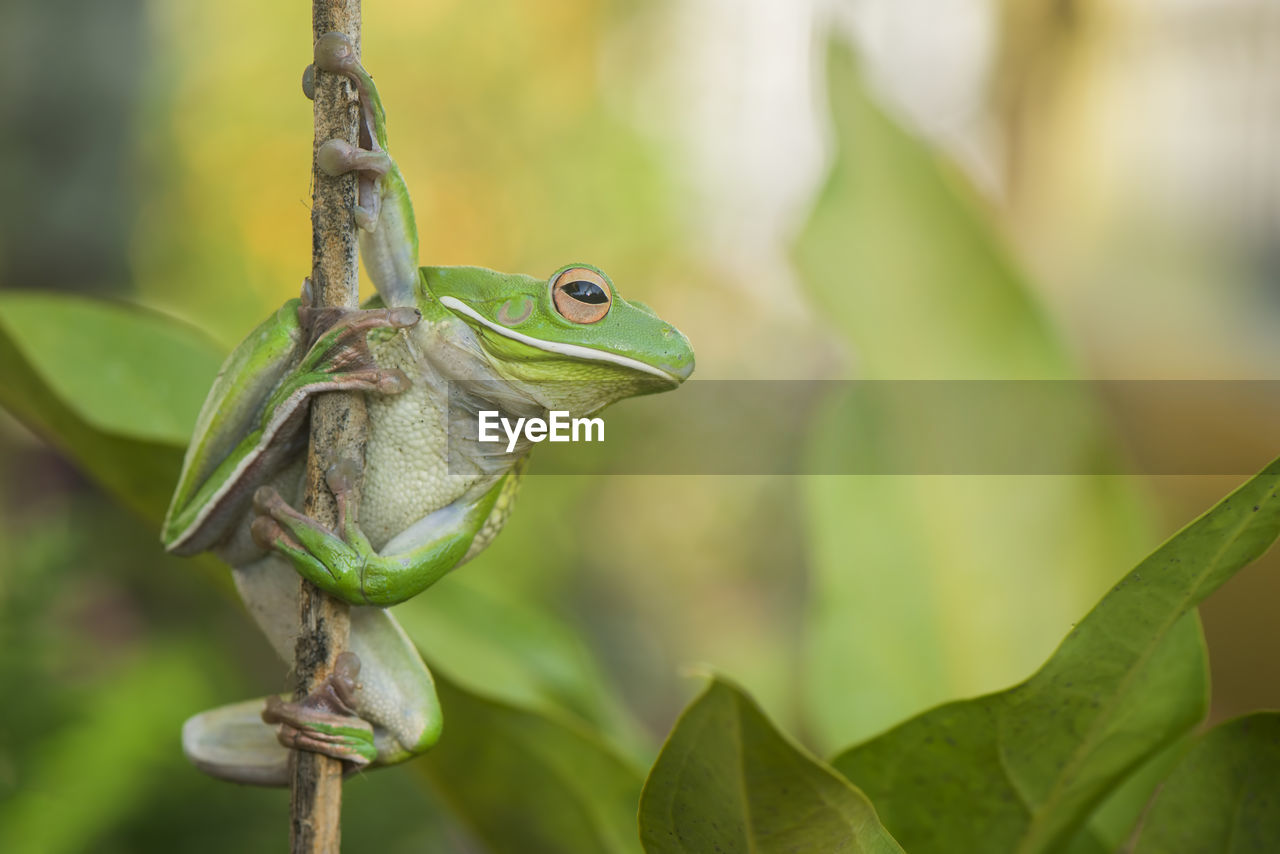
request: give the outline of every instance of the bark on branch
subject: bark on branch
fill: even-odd
[[[315,152],[327,139],[340,138],[356,145],[358,108],[354,90],[344,77],[316,70],[314,92],[314,132],[312,170],[312,285],[316,305],[358,307],[357,242],[353,213],[356,197],[355,174],[329,177],[315,166]],[[362,395],[350,393],[330,393],[319,396],[312,405],[304,512],[323,524],[336,527],[336,507],[324,480],[330,464],[342,458],[362,459],[368,422]],[[294,751],[291,806],[291,849],[294,854],[335,854],[339,851],[342,762],[313,752]],[[300,604],[302,623],[295,653],[295,696],[299,701],[332,672],[335,659],[347,646],[350,625],[348,607],[303,580]],[[360,48],[360,0],[312,0],[312,44],[325,32],[343,32]]]

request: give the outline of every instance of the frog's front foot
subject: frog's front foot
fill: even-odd
[[[410,327],[419,322],[421,315],[416,308],[356,309],[311,306],[308,299],[298,309],[299,318],[312,343],[291,379],[277,390],[276,397],[286,397],[302,386],[313,387],[312,391],[329,390],[369,391],[384,394],[396,394],[409,387],[409,379],[400,370],[379,368],[371,353],[367,338],[370,332],[377,329],[397,330]],[[304,298],[310,294],[310,281],[304,285]]]
[[[354,517],[354,486],[360,475],[360,466],[352,460],[344,460],[330,467],[325,479],[335,498],[338,518],[336,533],[291,506],[271,487],[262,487],[254,494],[254,508],[258,515],[251,525],[251,535],[260,547],[278,552],[291,561],[298,573],[329,593],[355,605],[370,604],[364,586],[366,568],[378,555],[360,530]]]
[[[332,674],[320,683],[312,693],[299,702],[288,702],[273,696],[268,698],[262,718],[267,724],[278,724],[277,739],[286,747],[320,753],[347,762],[352,770],[362,768],[377,758],[372,725],[355,713],[360,660],[353,652],[339,654]]]

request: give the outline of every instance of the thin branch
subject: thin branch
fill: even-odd
[[[331,177],[316,168],[314,153],[328,139],[340,138],[356,144],[358,110],[354,91],[345,77],[317,70],[314,91],[314,118],[312,224],[313,231],[312,284],[316,305],[358,307],[357,241],[352,212],[357,198],[355,174]],[[336,527],[336,506],[323,478],[331,462],[345,458],[362,459],[368,421],[362,395],[332,393],[319,396],[312,405],[304,512],[326,526]],[[340,843],[342,762],[313,752],[294,751],[291,808],[291,849],[294,854],[338,854]],[[347,646],[350,624],[347,606],[303,580],[300,604],[302,622],[295,653],[295,696],[299,701],[332,672],[336,657]],[[359,48],[360,0],[312,0],[312,44],[324,33],[335,31],[345,33]]]

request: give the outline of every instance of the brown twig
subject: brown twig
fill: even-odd
[[[314,153],[328,139],[339,138],[357,144],[358,107],[353,89],[344,77],[317,70],[315,74],[312,221],[313,234],[312,285],[316,305],[358,307],[357,242],[353,213],[356,197],[355,174],[330,177],[316,167]],[[342,458],[362,459],[368,421],[361,394],[332,393],[319,396],[312,405],[304,512],[326,526],[336,527],[336,509],[324,475],[331,463]],[[342,762],[316,753],[295,750],[293,757],[291,812],[291,851],[295,854],[338,854],[340,843]],[[295,697],[300,700],[333,671],[334,661],[347,645],[350,624],[347,606],[303,580],[300,600],[301,628],[295,652]],[[333,31],[345,33],[359,49],[360,0],[312,0],[313,44],[322,34]]]

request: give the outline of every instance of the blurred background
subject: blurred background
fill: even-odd
[[[539,1],[365,0],[363,54],[388,106],[391,147],[415,196],[425,264],[474,264],[544,276],[570,260],[589,260],[689,335],[702,379],[1275,379],[1280,349],[1280,8],[1263,0],[543,0]],[[683,672],[715,669],[743,683],[781,726],[823,757],[943,700],[995,690],[1026,677],[1115,578],[1242,477],[571,477],[531,476],[507,530],[482,557],[399,611],[439,671],[477,692],[587,720],[643,767],[700,683]],[[0,30],[0,288],[68,291],[147,306],[194,324],[223,353],[299,287],[309,259],[311,108],[298,83],[310,56],[309,3],[9,0]],[[185,766],[176,740],[182,719],[208,706],[283,688],[284,669],[250,628],[222,570],[163,557],[154,524],[126,511],[15,420],[0,417],[0,681],[0,837],[24,851],[106,851],[280,849],[287,796],[216,784]],[[1280,596],[1275,555],[1237,577],[1202,609],[1212,664],[1214,720],[1280,702],[1272,603]],[[347,786],[343,834],[349,850],[484,850],[405,767],[363,776]],[[833,400],[793,442],[811,460],[893,441],[894,411],[863,412]],[[1186,430],[1187,445],[1231,443],[1265,463],[1277,448],[1241,411]],[[1082,454],[1126,456],[1120,427],[1101,417],[1078,437]]]

